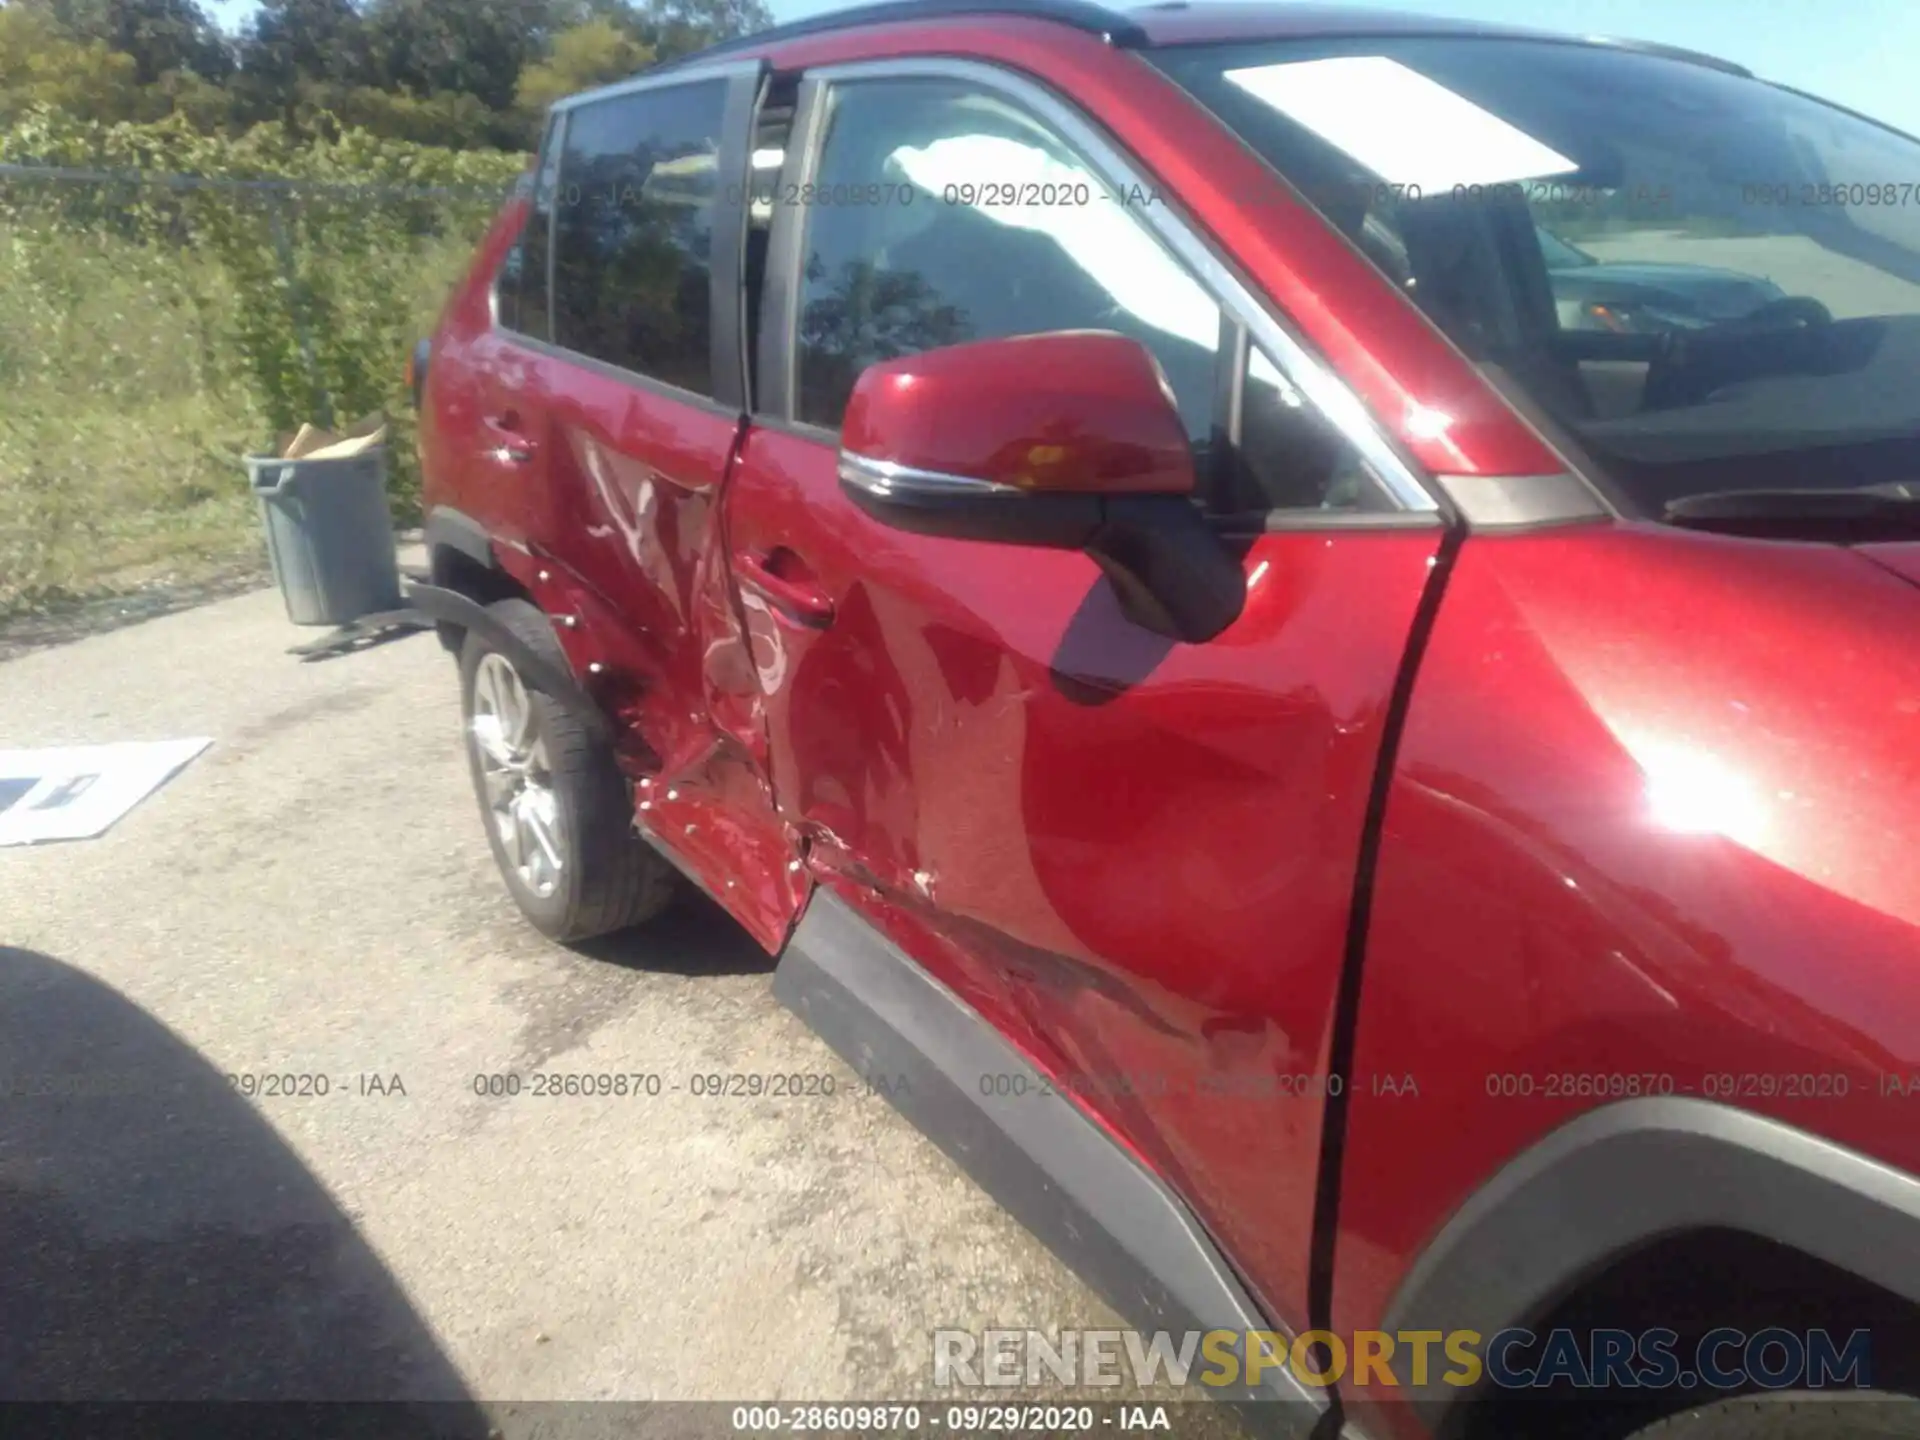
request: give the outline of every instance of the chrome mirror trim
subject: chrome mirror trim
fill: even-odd
[[[1026,493],[1013,486],[948,473],[927,470],[865,456],[842,448],[839,458],[838,471],[840,481],[880,500],[920,497],[1014,495]]]

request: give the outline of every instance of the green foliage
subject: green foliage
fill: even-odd
[[[396,512],[406,519],[418,492],[403,360],[466,265],[553,100],[771,23],[762,0],[271,0],[238,36],[222,35],[194,0],[0,0],[0,164],[69,167],[119,177],[87,182],[0,176],[0,613],[123,583],[117,577],[258,545],[238,459],[306,419],[350,420],[379,407],[390,414]]]
[[[771,13],[761,0],[650,0],[636,14],[637,33],[663,61],[679,58],[718,42],[766,28],[772,23]]]
[[[98,43],[134,60],[137,84],[151,86],[169,71],[187,71],[209,79],[220,79],[232,69],[232,56],[219,32],[205,12],[191,0],[14,0],[14,5],[35,9],[53,19],[68,36],[82,43]]]
[[[199,134],[180,117],[150,125],[84,123],[41,109],[0,133],[0,163],[82,168],[130,177],[97,183],[26,179],[0,180],[0,453],[0,610],[74,590],[71,556],[145,515],[200,521],[246,515],[241,457],[306,421],[345,423],[377,408],[389,412],[395,512],[410,519],[418,496],[404,360],[470,259],[474,243],[526,162],[520,154],[435,150],[340,127],[332,137],[299,143],[278,127],[259,127],[238,141]],[[147,499],[98,506],[102,477],[116,475]]]
[[[192,0],[0,0],[0,126],[17,120],[38,104],[97,121],[151,121],[177,114],[202,133],[242,134],[259,123],[275,122],[304,137],[326,126],[329,118],[391,138],[450,148],[520,148],[532,142],[542,110],[556,98],[768,25],[771,17],[761,0],[296,0],[265,0],[240,35],[224,36]]]
[[[78,41],[69,37],[49,14],[17,3],[0,7],[0,124],[12,122],[34,106],[52,107],[81,118],[108,121],[140,118],[142,95],[137,86],[137,68],[133,59],[98,41]]]
[[[611,19],[595,16],[556,35],[549,58],[521,71],[516,98],[521,108],[537,115],[565,96],[632,75],[652,62],[653,52]]]

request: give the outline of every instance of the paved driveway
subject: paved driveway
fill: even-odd
[[[927,1395],[933,1327],[1109,1325],[1112,1314],[770,998],[770,962],[711,905],[690,904],[656,931],[588,957],[546,943],[521,924],[494,878],[460,756],[454,668],[427,634],[304,666],[282,653],[299,640],[274,593],[262,591],[0,663],[0,747],[211,735],[214,746],[100,841],[1,851],[0,967],[0,1216],[0,1396],[474,1396],[486,1399],[869,1399]],[[834,1098],[756,1099],[484,1097],[473,1077],[543,1072],[653,1073],[676,1079],[711,1070],[832,1072]],[[243,1097],[227,1077],[285,1076],[326,1093]],[[5,1089],[63,1088],[80,1076],[106,1094],[5,1096]]]

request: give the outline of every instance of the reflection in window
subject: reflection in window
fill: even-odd
[[[815,204],[808,213],[799,327],[798,398],[801,419],[836,428],[857,374],[876,361],[965,341],[1076,329],[1109,329],[1142,341],[1160,363],[1190,436],[1204,442],[1211,429],[1212,383],[1220,321],[1213,301],[1082,162],[1027,117],[992,98],[942,80],[851,84],[835,92],[815,189],[826,196],[874,197],[866,203]]]
[[[1920,365],[1920,148],[1910,138],[1778,87],[1702,64],[1611,47],[1460,36],[1369,36],[1173,47],[1151,58],[1269,161],[1472,359],[1499,372],[1573,435],[1629,498],[1650,514],[1687,495],[1730,489],[1850,486],[1911,479],[1920,463],[1913,396]]]
[[[542,341],[550,338],[548,275],[549,236],[561,155],[560,118],[555,121],[545,142],[527,219],[518,240],[507,253],[496,283],[497,315],[501,326]]]
[[[815,190],[830,200],[808,211],[798,344],[798,400],[801,419],[836,428],[859,372],[878,361],[964,341],[1075,329],[1111,330],[1141,342],[1157,360],[1196,452],[1211,509],[1253,522],[1278,509],[1375,509],[1390,505],[1350,442],[1256,349],[1250,354],[1237,435],[1214,434],[1222,317],[1218,304],[1129,208],[1155,201],[1109,187],[1054,137],[999,100],[948,82],[898,81],[853,85],[836,92]]]
[[[560,179],[555,245],[554,339],[567,348],[701,394],[711,394],[709,261],[724,83],[716,81],[626,95],[570,111]]]

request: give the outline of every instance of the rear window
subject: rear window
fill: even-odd
[[[572,351],[701,395],[712,394],[710,252],[725,81],[710,81],[617,96],[568,110],[557,192],[553,269],[553,342]]]
[[[1618,48],[1490,38],[1373,37],[1165,48],[1145,53],[1287,177],[1474,361],[1499,372],[1578,439],[1632,499],[1654,512],[1681,495],[1732,488],[1838,486],[1920,478],[1920,142],[1799,94],[1701,64]]]

